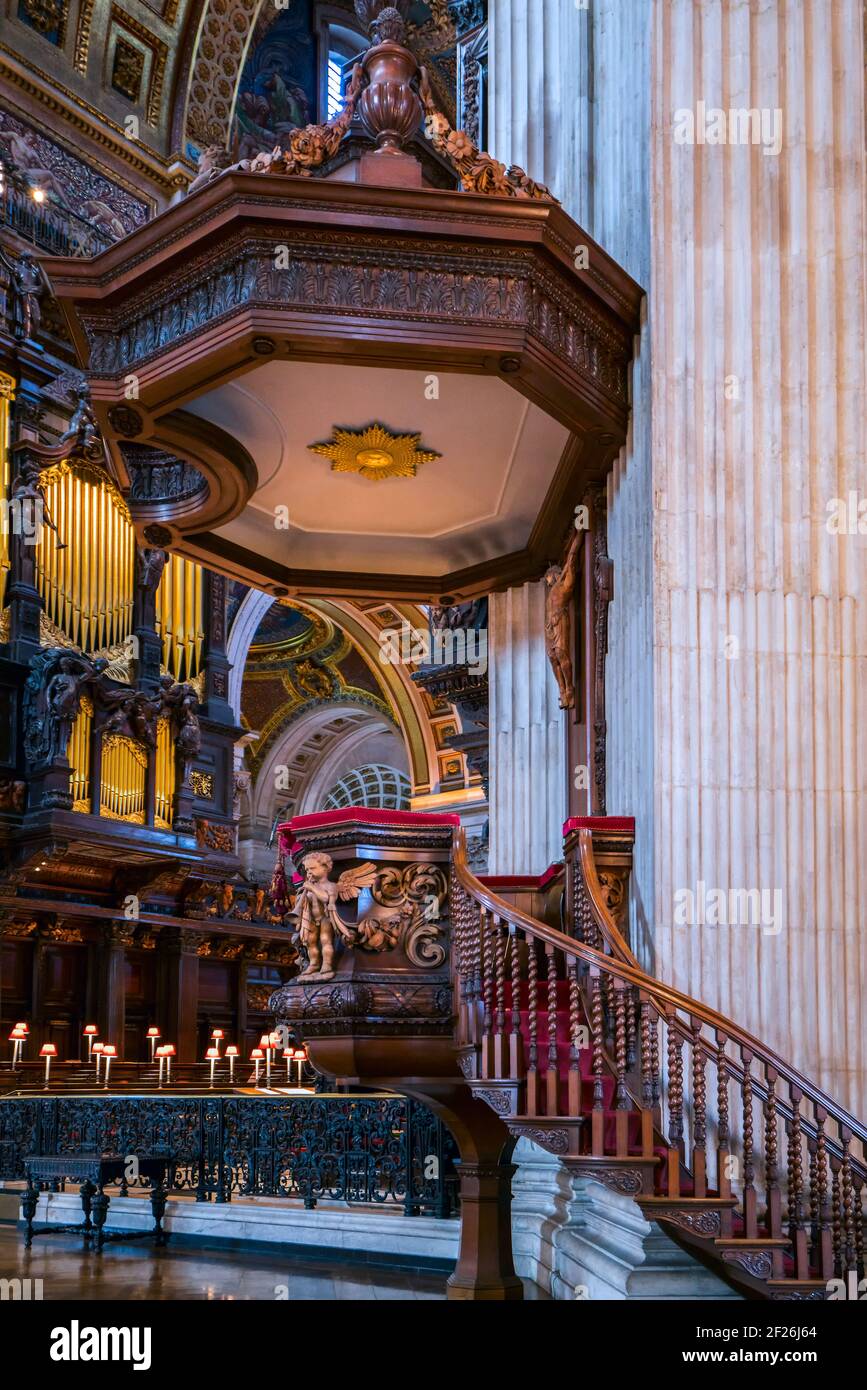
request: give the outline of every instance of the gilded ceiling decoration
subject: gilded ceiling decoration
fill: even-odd
[[[438,452],[420,449],[421,434],[395,434],[379,423],[360,431],[352,431],[334,428],[331,442],[308,445],[310,451],[332,460],[332,472],[354,472],[375,482],[392,477],[415,477],[419,466],[432,462],[442,456]]]

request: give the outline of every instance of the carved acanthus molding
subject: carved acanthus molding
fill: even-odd
[[[199,254],[177,275],[166,277],[156,292],[143,293],[129,300],[121,313],[80,311],[90,346],[91,374],[111,378],[158,357],[170,343],[173,350],[211,324],[260,306],[317,319],[361,313],[429,325],[504,326],[526,330],[559,360],[588,378],[620,408],[626,402],[627,339],[606,318],[541,267],[532,252],[501,247],[474,250],[462,241],[439,243],[435,251],[428,240],[317,233],[299,230],[283,236],[281,258],[271,240],[232,239],[220,256]]]

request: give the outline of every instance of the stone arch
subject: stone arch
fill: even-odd
[[[436,738],[427,713],[422,693],[410,679],[408,671],[402,665],[379,666],[383,685],[395,710],[406,746],[408,771],[416,796],[438,791],[440,777]],[[262,619],[276,600],[260,590],[250,590],[243,599],[231,627],[227,655],[232,667],[229,678],[229,701],[236,716],[240,720],[242,683],[248,652]],[[305,607],[320,613],[345,632],[373,665],[378,665],[379,633],[375,623],[353,605],[337,601],[310,598],[303,600]]]
[[[286,811],[291,815],[306,814],[321,808],[322,801],[341,773],[354,763],[383,760],[410,774],[403,737],[393,723],[378,711],[339,699],[319,702],[303,711],[284,728],[268,751],[246,795],[239,830],[239,851],[247,869],[265,870],[274,852],[266,848],[277,814]]]

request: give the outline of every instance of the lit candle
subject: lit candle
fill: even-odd
[[[165,1053],[165,1048],[161,1046],[156,1049],[155,1054],[159,1062],[159,1069],[158,1088],[162,1089],[164,1075]]]
[[[87,1039],[88,1051],[88,1063],[92,1062],[92,1051],[94,1042],[98,1034],[98,1029],[97,1025],[86,1025],[84,1029],[84,1035]]]
[[[230,1045],[226,1049],[226,1056],[229,1060],[230,1078],[230,1085],[234,1085],[234,1067],[235,1059],[239,1054],[238,1046]]]
[[[100,1064],[105,1048],[104,1044],[97,1042],[93,1044],[92,1055],[95,1059],[96,1077],[97,1084],[99,1082],[100,1074]]]
[[[40,1050],[40,1055],[45,1058],[45,1089],[48,1089],[49,1084],[50,1068],[51,1058],[57,1055],[57,1049],[55,1045],[50,1043],[45,1043]]]
[[[298,1085],[300,1090],[302,1084],[302,1073],[304,1064],[307,1059],[307,1053],[305,1048],[295,1049],[294,1058],[298,1066]]]
[[[27,1036],[16,1027],[11,1031],[9,1038],[13,1045],[12,1069],[16,1067],[20,1058],[20,1051],[23,1047],[23,1044]]]
[[[255,1083],[258,1087],[259,1081],[259,1074],[260,1062],[264,1052],[259,1048],[254,1048],[251,1053],[251,1060],[253,1060],[255,1064]]]
[[[166,1061],[166,1084],[171,1085],[171,1070],[172,1058],[176,1053],[176,1049],[174,1045],[170,1044],[165,1044],[163,1050]]]
[[[224,1030],[217,1028],[215,1028],[212,1032],[211,1036],[214,1044],[216,1046],[218,1057],[219,1055],[219,1046],[221,1041],[224,1037]]]
[[[103,1055],[105,1059],[105,1070],[104,1085],[108,1087],[111,1061],[116,1055],[116,1047],[113,1045],[104,1045],[103,1050]]]
[[[216,1045],[206,1050],[206,1057],[210,1063],[210,1087],[213,1088],[214,1082],[214,1076],[215,1062],[219,1059],[220,1055],[219,1049]]]
[[[294,1057],[294,1053],[292,1049],[287,1049],[283,1051],[283,1056],[286,1062],[286,1066],[287,1084],[291,1084],[291,1062]]]
[[[264,1049],[266,1062],[266,1086],[270,1087],[271,1081],[271,1047],[272,1049],[271,1034],[261,1036],[260,1043],[260,1048]]]
[[[153,1065],[155,1057],[155,1051],[156,1043],[160,1036],[160,1032],[159,1028],[155,1026],[150,1026],[147,1031],[147,1036],[150,1046],[151,1064]]]

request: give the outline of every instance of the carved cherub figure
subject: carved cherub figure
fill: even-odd
[[[337,909],[337,900],[348,901],[356,899],[363,888],[372,886],[378,873],[374,864],[368,863],[343,871],[336,883],[329,878],[334,863],[329,855],[318,851],[307,854],[302,862],[305,878],[299,889],[293,914],[298,920],[300,941],[307,954],[307,967],[301,972],[300,979],[328,980],[334,977],[334,957],[337,935],[354,944],[355,930],[342,920]]]
[[[61,436],[61,443],[72,445],[76,450],[89,456],[102,455],[102,449],[98,424],[91,404],[89,387],[86,381],[82,380],[77,384],[76,391],[77,402],[67,429]]]

